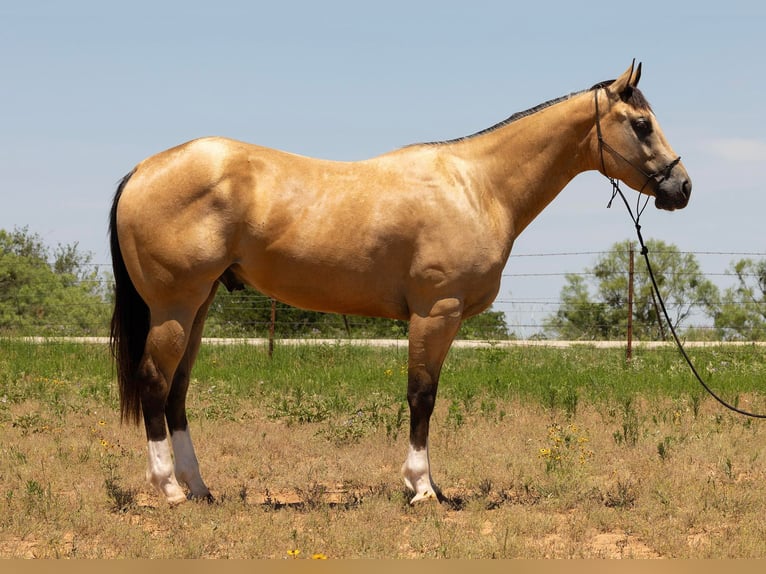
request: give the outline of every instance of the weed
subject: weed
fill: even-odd
[[[349,415],[345,416],[341,422],[333,419],[328,419],[326,427],[318,433],[337,445],[344,445],[357,442],[362,438],[380,429],[385,428],[387,438],[393,441],[397,439],[406,419],[406,410],[404,404],[399,402],[395,410],[391,405],[386,406],[379,398],[373,397],[370,402]]]
[[[460,402],[453,400],[449,405],[446,423],[447,421],[447,426],[455,430],[459,429],[465,423],[465,418],[464,409]]]
[[[616,443],[621,446],[623,445],[631,447],[637,445],[641,432],[641,427],[638,415],[633,404],[633,398],[628,396],[623,399],[621,404],[622,410],[622,420],[621,427],[613,433],[613,437]]]
[[[327,487],[314,481],[312,481],[307,488],[295,488],[304,506],[309,510],[315,510],[325,505],[325,498],[327,491]]]
[[[136,493],[135,489],[125,488],[121,486],[118,477],[114,476],[109,476],[104,481],[104,485],[111,510],[118,513],[124,513],[135,507],[136,501]]]
[[[479,493],[482,498],[487,498],[491,492],[493,484],[491,478],[483,478],[479,483]]]
[[[38,413],[32,412],[21,415],[14,420],[11,426],[20,430],[22,436],[26,436],[31,433],[36,433],[43,432],[49,428],[45,423],[43,417]]]
[[[664,462],[670,457],[670,446],[672,439],[670,436],[666,436],[663,440],[658,443],[657,447],[657,451],[660,459]]]
[[[552,411],[556,410],[560,405],[563,409],[568,420],[571,419],[576,415],[579,398],[578,392],[576,388],[568,384],[552,385],[547,389],[546,406]]]
[[[25,452],[24,452],[15,445],[10,445],[9,453],[16,464],[27,464],[27,456]]]
[[[43,484],[34,479],[29,479],[25,481],[24,498],[23,502],[26,512],[33,516],[47,518],[56,506],[57,502],[52,492],[50,484],[43,486]]]
[[[691,397],[692,409],[693,414],[695,421],[699,416],[699,411],[701,400],[701,396],[698,394],[691,394],[690,399]]]
[[[489,366],[495,367],[501,364],[507,358],[507,351],[495,345],[492,345],[487,348],[479,349],[478,353],[482,361]]]
[[[555,470],[568,469],[572,463],[583,465],[593,457],[594,453],[588,448],[589,436],[573,423],[565,426],[555,423],[549,426],[547,445],[539,449],[539,457],[544,460],[546,472],[550,473]]]
[[[326,427],[321,430],[318,434],[322,435],[337,446],[345,445],[357,442],[367,434],[371,425],[364,415],[363,411],[360,410],[355,413],[342,422],[329,421]]]
[[[326,401],[323,397],[315,394],[309,395],[300,387],[295,387],[290,393],[278,400],[276,404],[272,406],[272,413],[269,418],[278,419],[284,419],[288,424],[321,422],[327,419],[330,414]]]
[[[133,508],[136,502],[136,493],[135,489],[125,488],[120,484],[120,479],[116,472],[117,466],[117,457],[113,454],[107,452],[100,460],[102,470],[106,475],[104,482],[105,491],[112,511],[119,513],[124,513]]]
[[[563,393],[562,402],[567,418],[572,419],[576,414],[579,397],[576,389],[572,387],[567,387]]]
[[[42,498],[44,494],[44,490],[38,482],[34,480],[26,480],[26,494],[29,499],[37,499]]]
[[[400,432],[407,418],[407,412],[404,403],[400,402],[395,412],[392,416],[386,417],[385,421],[386,433],[387,438],[392,441],[397,441]]]
[[[629,509],[634,506],[638,497],[635,486],[631,480],[618,478],[615,483],[604,495],[604,505],[610,508]]]

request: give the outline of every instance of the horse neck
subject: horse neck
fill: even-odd
[[[511,242],[541,212],[576,175],[594,167],[594,110],[592,93],[582,93],[488,132],[462,141],[455,150],[475,165],[485,193],[491,195],[506,213],[509,223],[509,231]]]

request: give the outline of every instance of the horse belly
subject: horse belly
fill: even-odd
[[[354,266],[334,260],[328,260],[321,257],[302,259],[289,254],[278,254],[265,252],[258,257],[249,257],[234,267],[234,272],[246,283],[259,291],[284,303],[300,308],[324,312],[403,319],[408,319],[408,311],[402,281],[396,279],[399,273],[386,272],[386,264],[368,262]]]

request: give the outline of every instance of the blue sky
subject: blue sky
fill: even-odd
[[[688,3],[647,0],[643,2],[454,2],[450,1],[324,2],[187,1],[183,2],[52,2],[32,1],[0,4],[0,229],[26,225],[51,245],[77,242],[100,263],[109,263],[106,235],[107,212],[117,180],[142,158],[200,135],[224,135],[311,156],[347,160],[366,158],[414,142],[454,138],[485,128],[516,112],[620,74],[635,57],[645,65],[641,84],[676,152],[680,154],[695,184],[689,208],[671,214],[648,208],[643,219],[644,235],[674,243],[683,251],[766,253],[762,219],[766,206],[766,121],[763,111],[766,4],[762,2]],[[517,241],[513,254],[604,251],[616,242],[633,237],[633,228],[622,209],[606,209],[610,186],[595,173],[580,175]],[[508,300],[558,296],[563,278],[516,278],[517,273],[578,271],[593,262],[593,255],[564,259],[511,257],[497,307],[511,313]],[[731,257],[699,257],[705,272],[722,273]]]

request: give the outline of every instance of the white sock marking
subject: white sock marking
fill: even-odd
[[[407,458],[402,468],[402,472],[406,486],[415,492],[415,496],[411,501],[411,503],[426,499],[437,498],[434,485],[430,473],[430,463],[428,451],[428,447],[417,449],[410,444]]]
[[[170,445],[168,439],[164,439],[160,441],[148,441],[148,463],[147,478],[150,483],[165,496],[169,503],[173,504],[185,500],[186,496],[177,481],[174,472],[173,460]]]

